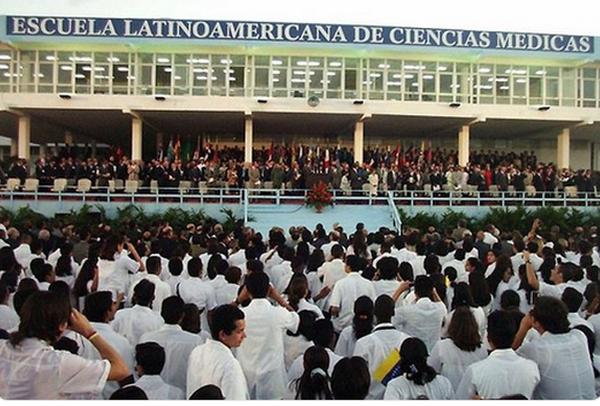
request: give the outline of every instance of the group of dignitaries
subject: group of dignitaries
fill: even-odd
[[[536,220],[527,236],[499,231],[493,225],[471,232],[462,222],[451,234],[407,230],[402,234],[383,228],[370,234],[360,222],[349,236],[337,223],[328,232],[321,224],[313,231],[300,227],[271,230],[266,241],[251,228],[240,226],[228,234],[220,224],[203,227],[190,224],[187,230],[174,230],[168,223],[127,237],[101,227],[93,230],[63,230],[53,250],[40,242],[48,237],[48,230],[16,230],[5,221],[0,226],[0,397],[6,399],[418,399],[595,399],[598,393],[600,310],[598,235],[596,229],[547,241],[538,235],[540,224]]]

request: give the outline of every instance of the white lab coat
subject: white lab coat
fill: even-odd
[[[535,388],[541,379],[538,367],[535,362],[521,357],[513,350],[509,349],[496,349],[486,358],[467,367],[463,376],[456,390],[456,399],[469,399],[476,394],[485,399],[497,399],[504,396],[519,394],[531,399]]]
[[[484,345],[470,352],[462,350],[456,346],[452,339],[448,338],[438,341],[435,345],[428,359],[428,364],[434,368],[439,373],[447,378],[451,383],[454,390],[456,390],[462,378],[467,367],[474,363],[482,360],[487,357],[487,350]]]
[[[204,344],[195,348],[190,355],[187,373],[186,397],[188,398],[198,389],[203,386],[211,384],[215,385],[220,388],[226,400],[245,400],[249,399],[248,389],[245,376],[238,361],[233,355],[230,349],[222,343],[212,339],[208,339]]]
[[[357,299],[362,296],[367,296],[375,302],[375,290],[371,281],[364,278],[356,272],[351,272],[347,277],[338,281],[333,288],[330,298],[330,307],[339,307],[339,315],[331,319],[336,332],[340,332],[344,328],[351,325],[353,316],[354,304]]]
[[[130,293],[129,292],[128,302],[131,303],[133,296],[135,286],[143,279],[147,280],[153,283],[155,287],[154,299],[152,303],[152,310],[158,314],[161,314],[162,304],[163,300],[167,298],[172,295],[171,287],[168,283],[161,280],[160,276],[144,272],[137,274],[139,278],[136,282],[131,284]]]
[[[595,399],[595,386],[593,370],[587,345],[587,339],[581,331],[572,330],[567,333],[561,334],[553,334],[546,331],[537,339],[524,343],[516,352],[521,356],[533,360],[539,367],[541,374],[541,380],[534,392],[534,399]]]
[[[143,375],[136,381],[134,385],[142,389],[146,394],[149,400],[180,400],[184,399],[184,392],[180,389],[164,382],[160,375]]]
[[[299,318],[298,314],[279,307],[272,306],[267,299],[253,299],[247,307],[242,309],[245,315],[247,337],[237,351],[237,357],[244,372],[248,385],[248,390],[252,399],[281,399],[285,394],[285,371],[283,334],[288,330],[296,333],[299,323]]]
[[[387,386],[383,400],[405,400],[416,399],[420,396],[423,396],[430,400],[451,400],[455,396],[449,380],[441,375],[437,375],[432,381],[422,385],[418,385],[412,381],[408,380],[404,374],[390,381]]]
[[[144,306],[136,305],[131,308],[122,309],[117,311],[114,319],[111,323],[112,328],[118,333],[122,335],[135,347],[139,342],[140,337],[145,333],[155,331],[162,327],[164,321],[162,317],[154,312],[149,308]]]
[[[4,304],[0,304],[0,329],[7,330],[5,331],[10,332],[17,329],[20,322],[19,316],[14,309]]]
[[[186,378],[188,367],[188,360],[191,353],[197,346],[203,344],[207,339],[203,336],[185,331],[177,324],[165,324],[159,330],[146,333],[140,337],[140,343],[149,342],[156,342],[164,348],[165,352],[165,364],[160,375],[167,384],[177,387],[183,391],[186,391]]]
[[[394,351],[399,352],[400,347],[405,339],[409,338],[409,336],[395,329],[391,323],[381,323],[376,326],[371,333],[357,340],[354,350],[354,356],[358,356],[363,358],[367,361],[371,377],[371,383],[367,399],[382,399],[385,391],[385,387],[380,381],[376,380],[374,375],[381,365]]]
[[[106,360],[89,360],[65,351],[57,351],[45,342],[36,338],[27,338],[16,348],[11,345],[7,339],[0,342],[0,397],[7,400],[38,400],[70,399],[75,397],[79,399],[96,399],[104,387],[110,371],[110,363]]]
[[[342,330],[338,338],[335,348],[335,353],[342,357],[352,357],[357,339],[354,333],[353,325],[349,325]]]
[[[419,338],[426,344],[428,351],[431,351],[436,342],[440,340],[441,335],[442,323],[446,315],[446,306],[441,302],[433,302],[428,298],[420,298],[413,304],[406,304],[396,309],[396,314],[391,322],[400,330],[411,336]]]

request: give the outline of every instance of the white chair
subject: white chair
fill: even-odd
[[[23,189],[24,191],[33,192],[37,192],[39,184],[39,180],[35,178],[27,178]]]
[[[577,187],[575,186],[565,186],[564,189],[565,195],[568,197],[576,198],[577,196]]]
[[[118,190],[123,190],[125,186],[124,185],[124,181],[121,179],[115,179],[114,181],[115,189]]]
[[[156,194],[160,193],[159,192],[158,180],[151,180],[150,185],[150,189],[151,193]]]
[[[9,191],[11,191],[18,190],[20,187],[20,179],[16,178],[9,178],[7,181],[6,189]]]
[[[63,178],[58,178],[54,180],[54,182],[53,186],[51,190],[53,192],[64,192],[67,186],[67,179]]]
[[[110,193],[114,193],[116,191],[116,187],[115,182],[114,180],[108,180],[108,190]]]
[[[92,186],[92,183],[90,179],[86,178],[82,178],[78,180],[77,185],[76,191],[82,193],[86,193],[90,191]]]
[[[537,191],[536,192],[536,188],[532,185],[528,186],[526,186],[526,196],[531,197],[535,196]]]
[[[208,192],[208,188],[207,183],[206,181],[200,181],[198,185],[199,191],[200,193],[204,194]]]
[[[125,183],[124,191],[129,194],[133,194],[137,192],[139,187],[139,182],[136,180],[127,180]]]
[[[191,187],[191,181],[180,181],[179,184],[179,189],[180,193],[185,194],[187,194],[189,191]]]

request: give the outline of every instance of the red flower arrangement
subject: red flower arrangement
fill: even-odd
[[[328,187],[324,182],[320,181],[313,186],[311,190],[308,194],[306,198],[306,206],[314,206],[316,211],[320,213],[325,205],[333,205],[333,198],[331,193],[329,192]]]

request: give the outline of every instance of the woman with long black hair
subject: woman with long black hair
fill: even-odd
[[[329,364],[329,356],[323,347],[314,346],[307,349],[303,356],[304,366],[304,372],[300,379],[296,382],[296,394],[295,399],[300,400],[328,400],[333,398],[330,387],[330,378],[327,371]]]
[[[343,357],[351,357],[353,354],[356,341],[360,338],[370,334],[373,329],[374,317],[374,303],[368,296],[361,296],[354,302],[354,316],[352,321],[352,325],[345,327],[341,332],[335,348],[335,353]]]

